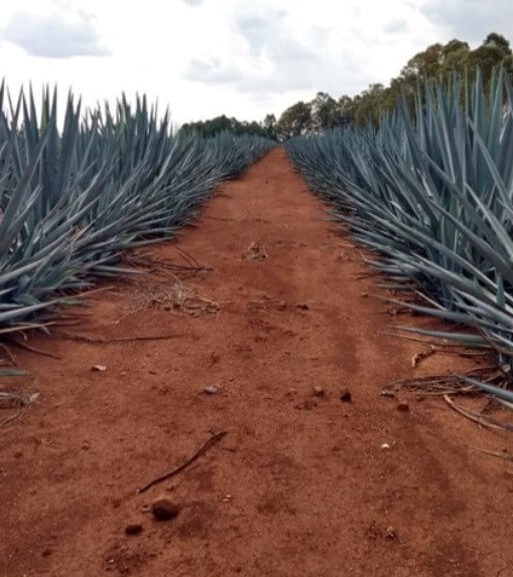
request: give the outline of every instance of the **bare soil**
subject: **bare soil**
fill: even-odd
[[[399,319],[388,314],[390,306],[364,295],[376,291],[376,280],[369,277],[358,249],[344,237],[279,148],[268,155],[238,180],[220,186],[194,226],[186,228],[178,239],[139,252],[143,261],[149,250],[158,272],[115,284],[91,297],[84,322],[56,330],[56,336],[33,339],[30,344],[61,355],[62,361],[18,351],[19,365],[31,369],[32,377],[18,380],[18,386],[41,395],[22,417],[0,432],[0,576],[92,577],[111,574],[157,577],[284,576],[513,577],[513,479],[511,462],[471,450],[472,445],[496,451],[512,450],[511,435],[485,430],[450,410],[441,399],[405,397],[409,410],[397,410],[398,399],[379,396],[383,386],[400,378],[464,370],[475,366],[475,360],[436,353],[412,368],[411,358],[422,349],[420,344],[383,335]],[[214,432],[228,433],[180,474],[138,495],[135,490],[193,455]],[[176,270],[163,265],[184,262],[184,251],[210,270],[176,282]],[[179,506],[179,515],[168,521],[154,521],[149,506],[162,495]],[[432,321],[402,315],[399,320],[418,326]],[[141,533],[126,536],[126,526],[142,524]],[[340,392],[349,389],[353,402],[341,402]],[[170,337],[157,340],[125,340],[152,336]],[[217,387],[217,394],[204,394],[204,387]],[[322,387],[325,396],[314,396],[314,386]],[[92,365],[105,365],[106,371],[93,371]]]

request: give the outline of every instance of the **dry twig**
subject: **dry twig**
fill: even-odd
[[[164,335],[147,336],[143,335],[139,336],[121,337],[114,337],[110,338],[102,337],[97,337],[86,335],[63,333],[56,334],[57,337],[69,340],[73,340],[91,343],[95,343],[104,344],[122,342],[144,341],[159,340],[164,340],[182,337],[185,335],[180,333]]]
[[[62,360],[62,357],[53,353],[38,348],[28,344],[29,343],[19,341],[11,338],[10,341],[14,345],[33,353],[59,360]]]
[[[487,428],[499,430],[513,431],[513,426],[499,423],[498,422],[484,417],[470,410],[457,405],[454,403],[448,394],[445,394],[444,397],[445,402],[457,413],[478,424]]]
[[[137,494],[145,492],[155,485],[175,476],[189,466],[208,450],[211,447],[222,439],[227,433],[226,431],[222,431],[211,436],[200,448],[193,456],[179,466],[168,472],[154,479],[136,491]]]
[[[495,451],[473,446],[470,446],[471,449],[478,452],[488,455],[503,459],[509,461],[513,461],[513,456],[506,453]]]
[[[214,445],[222,439],[227,433],[226,431],[221,431],[220,433],[216,433],[209,438],[196,452],[195,454],[186,461],[177,467],[167,473],[165,473],[154,479],[136,491],[137,494],[143,493],[152,487],[180,473],[210,449]]]

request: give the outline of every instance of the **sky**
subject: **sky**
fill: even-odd
[[[311,100],[319,90],[338,98],[343,94],[354,95],[373,83],[386,83],[399,72],[410,57],[434,42],[445,42],[456,37],[478,46],[491,30],[510,38],[513,30],[513,0],[320,0],[3,0],[0,15],[0,73],[13,93],[31,82],[37,93],[44,84],[57,85],[63,95],[71,88],[88,106],[105,100],[112,101],[124,91],[132,98],[138,92],[158,101],[161,111],[168,107],[176,124],[225,114],[244,120],[262,120],[267,113],[278,114],[299,100]]]

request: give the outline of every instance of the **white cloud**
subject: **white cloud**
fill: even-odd
[[[336,97],[361,91],[374,82],[386,83],[397,74],[411,56],[434,42],[445,42],[456,36],[464,40],[479,41],[494,29],[504,34],[513,29],[512,0],[489,0],[485,7],[473,0],[345,0],[168,0],[125,0],[121,3],[102,0],[3,0],[0,16],[0,54],[2,73],[12,90],[30,82],[36,87],[46,83],[58,83],[63,94],[70,85],[89,104],[106,99],[111,100],[123,90],[132,96],[137,91],[146,93],[150,99],[159,99],[161,109],[168,105],[175,119],[180,122],[224,113],[244,119],[262,119],[267,112],[278,113],[298,100],[309,100],[319,91],[326,91]]]
[[[496,32],[506,36],[510,35],[513,28],[513,3],[509,0],[493,0],[486,2],[479,0],[427,0],[421,11],[431,20],[443,28],[449,35],[453,35],[472,44],[480,44],[490,32]]]
[[[94,17],[63,2],[55,2],[49,11],[40,12],[20,11],[15,12],[2,31],[2,35],[4,39],[20,46],[29,54],[36,57],[59,58],[67,58],[77,56],[102,56],[108,53],[106,48],[102,44],[94,25]]]

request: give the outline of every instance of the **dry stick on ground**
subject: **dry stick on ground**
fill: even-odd
[[[62,357],[58,355],[38,348],[30,345],[28,343],[19,341],[15,339],[8,339],[12,344],[26,350],[40,355],[59,360],[62,360]]]
[[[13,365],[16,366],[17,366],[17,364],[16,357],[6,345],[0,342],[0,348],[2,348],[5,352]]]
[[[172,245],[173,248],[180,254],[184,257],[184,260],[188,261],[194,267],[198,268],[202,268],[200,264],[195,257],[192,256],[192,255],[182,248],[177,246],[178,245]]]
[[[173,262],[169,262],[165,260],[152,258],[153,255],[145,254],[143,255],[139,255],[127,256],[125,260],[129,265],[143,267],[150,271],[148,272],[163,274],[162,270],[170,270],[182,276],[186,274],[190,276],[196,275],[200,273],[212,271],[212,267],[191,265],[177,264]]]
[[[476,389],[473,385],[463,384],[463,379],[458,375],[451,374],[447,375],[432,375],[421,377],[417,377],[393,382],[386,385],[383,390],[385,392],[397,392],[402,389],[408,389],[412,391],[438,395],[449,393],[465,393],[472,392],[477,393]],[[496,367],[478,367],[469,370],[462,374],[469,375],[478,372],[485,372]]]
[[[503,459],[509,461],[513,461],[513,456],[506,453],[502,453],[497,451],[493,451],[488,449],[472,446],[470,446],[471,449],[478,452],[491,456],[492,456]]]
[[[221,217],[207,216],[203,217],[205,218],[214,220],[229,221],[234,221],[241,222],[241,219],[225,217]]]
[[[491,429],[500,430],[513,431],[513,425],[506,425],[490,419],[487,419],[474,412],[459,406],[454,403],[448,394],[445,394],[443,397],[447,404],[456,412],[461,415],[478,424]]]
[[[463,356],[485,356],[490,354],[491,347],[479,347],[486,350],[484,352],[478,352],[468,351],[463,345],[452,342],[442,342],[430,339],[418,338],[403,334],[390,331],[381,331],[377,334],[389,336],[423,344],[427,346],[434,346],[437,348],[441,347],[453,349],[452,350],[439,350],[439,352],[450,354],[457,354]],[[455,349],[463,349],[459,351],[453,350]]]
[[[182,464],[174,469],[154,479],[142,487],[136,490],[136,494],[140,494],[146,491],[155,485],[175,476],[189,466],[208,450],[211,447],[222,439],[227,433],[226,431],[222,431],[211,436],[200,448],[194,455]]]
[[[73,340],[94,343],[103,343],[124,342],[141,341],[164,340],[186,336],[182,333],[180,333],[165,335],[147,336],[117,337],[110,338],[100,337],[95,337],[88,335],[83,335],[64,333],[55,334],[56,337],[69,340]]]

